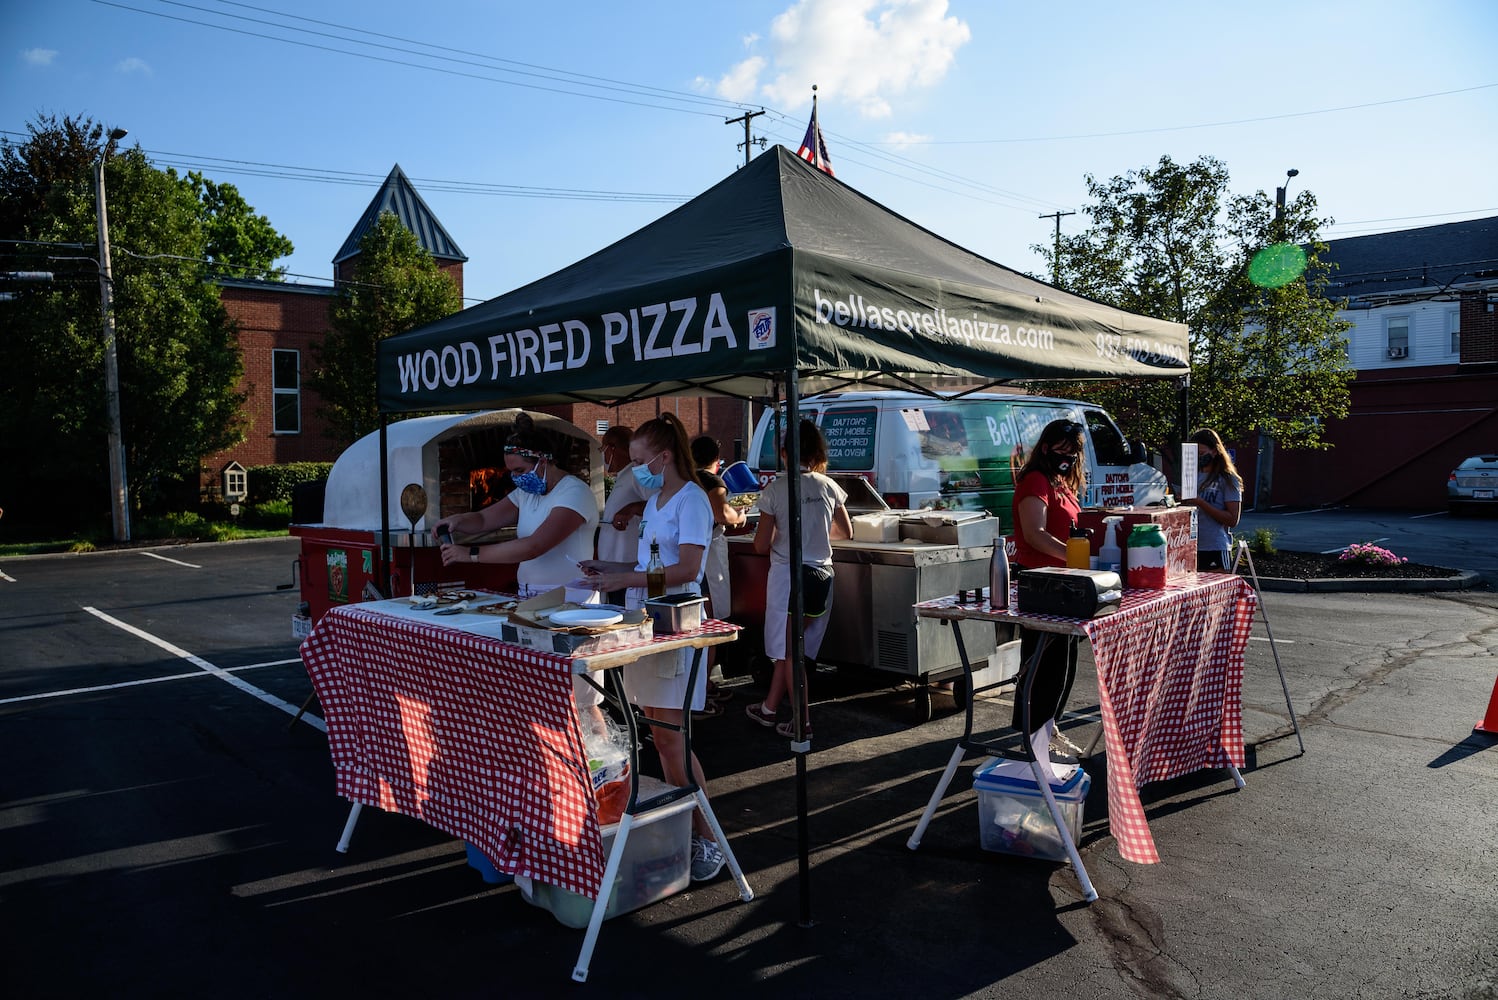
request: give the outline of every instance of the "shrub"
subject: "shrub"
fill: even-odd
[[[275,500],[262,503],[252,504],[245,510],[243,519],[246,524],[262,528],[279,529],[288,527],[291,521],[291,503],[287,500]]]
[[[1246,536],[1234,536],[1234,542],[1247,540],[1251,553],[1258,555],[1272,556],[1278,553],[1275,543],[1276,529],[1260,527],[1254,529],[1252,533]]]
[[[250,467],[247,471],[248,504],[255,505],[276,501],[285,501],[288,506],[288,519],[293,487],[301,483],[323,480],[328,477],[333,463],[325,462],[299,462],[285,464]]]
[[[1397,556],[1391,551],[1369,542],[1367,543],[1355,543],[1345,548],[1339,556],[1339,562],[1371,566],[1396,566],[1408,562],[1407,558]]]

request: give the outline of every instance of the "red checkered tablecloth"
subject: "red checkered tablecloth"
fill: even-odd
[[[350,606],[330,609],[300,649],[326,717],[339,794],[355,802],[411,816],[479,847],[503,872],[534,878],[595,899],[603,871],[600,830],[574,703],[570,659],[558,655],[528,650],[486,637]]]
[[[917,605],[917,611],[962,612],[964,617],[1011,622],[1088,637],[1097,669],[1099,695],[1107,755],[1110,829],[1124,859],[1139,863],[1159,862],[1138,792],[1145,783],[1170,779],[1201,769],[1244,765],[1241,694],[1245,652],[1258,598],[1247,582],[1231,574],[1200,574],[1179,580],[1163,590],[1126,590],[1118,613],[1099,618],[1082,620],[958,605],[952,597]]]

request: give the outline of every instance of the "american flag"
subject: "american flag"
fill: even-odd
[[[818,124],[816,98],[814,94],[811,118],[804,138],[796,155],[830,176],[834,176],[824,140]]]

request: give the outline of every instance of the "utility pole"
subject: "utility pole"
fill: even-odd
[[[1273,476],[1274,440],[1260,428],[1255,468],[1254,512],[1268,511],[1271,501]],[[1270,239],[1271,243],[1284,242],[1284,221],[1287,191],[1290,180],[1299,175],[1299,170],[1293,168],[1286,171],[1286,179],[1283,185],[1276,188],[1275,212]]]
[[[108,422],[108,454],[111,484],[113,529],[115,541],[129,541],[131,537],[125,452],[122,437],[119,398],[119,384],[114,315],[112,305],[112,280],[105,191],[104,167],[111,145],[128,134],[123,128],[112,129],[96,164],[96,200],[99,255],[99,270]]]
[[[736,147],[745,150],[745,166],[749,165],[751,157],[751,147],[756,143],[763,149],[768,141],[762,137],[756,140],[752,137],[751,128],[753,118],[765,114],[763,110],[753,112],[747,112],[741,117],[730,119],[725,119],[725,124],[743,123],[745,137],[744,142]]]
[[[1059,261],[1060,243],[1060,222],[1062,217],[1076,214],[1076,211],[1056,211],[1058,212],[1038,215],[1038,219],[1055,218],[1055,237],[1053,261],[1053,285],[1059,285]]]

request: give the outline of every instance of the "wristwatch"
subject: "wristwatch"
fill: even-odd
[[[479,561],[479,555],[480,547],[476,545],[472,545],[469,549],[470,558],[471,562],[478,563]]]

